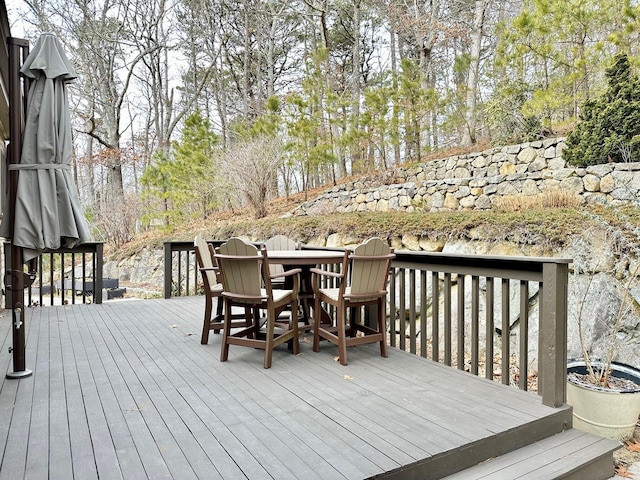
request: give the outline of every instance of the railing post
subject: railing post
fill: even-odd
[[[165,242],[164,245],[164,298],[167,299],[171,297],[172,287],[172,247],[170,242]]]
[[[543,268],[543,276],[539,334],[539,388],[543,404],[554,407],[562,406],[566,401],[567,351],[568,287],[568,264],[562,263],[544,263]]]
[[[102,296],[103,288],[103,270],[104,260],[103,256],[104,250],[104,244],[101,242],[95,244],[95,266],[93,284],[93,291],[94,303],[101,304],[103,300]]]

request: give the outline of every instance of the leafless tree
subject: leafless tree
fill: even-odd
[[[222,156],[220,170],[226,173],[226,180],[233,191],[237,192],[238,196],[237,201],[241,204],[248,204],[253,211],[256,218],[261,218],[267,215],[267,202],[273,181],[278,174],[278,170],[284,159],[284,151],[281,144],[276,138],[260,137],[233,146]]]

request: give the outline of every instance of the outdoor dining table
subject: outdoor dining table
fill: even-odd
[[[311,309],[313,305],[313,291],[311,281],[311,268],[321,265],[331,265],[340,264],[344,258],[344,251],[338,251],[307,249],[300,250],[274,250],[268,252],[268,258],[270,263],[282,264],[286,268],[300,268],[302,271],[300,277],[300,292],[299,296],[301,303],[305,323],[309,324],[309,319],[314,318],[311,314]],[[323,323],[331,323],[330,315],[323,308],[320,313],[320,321]]]

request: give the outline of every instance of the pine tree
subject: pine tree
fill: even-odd
[[[607,90],[599,97],[584,103],[579,124],[568,134],[567,147],[563,152],[563,156],[570,165],[585,166],[613,162],[632,162],[640,161],[640,94],[640,79],[632,70],[627,54],[622,53],[615,56],[614,63],[606,72],[608,84]]]

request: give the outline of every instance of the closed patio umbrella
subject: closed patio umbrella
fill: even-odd
[[[66,84],[77,77],[58,39],[52,34],[43,34],[24,60],[20,73],[30,79],[26,114],[22,142],[17,144],[21,135],[21,98],[18,72],[20,52],[28,52],[28,41],[10,38],[10,145],[11,151],[9,208],[2,225],[2,235],[11,239],[10,258],[11,267],[5,277],[5,287],[10,296],[13,330],[13,372],[6,373],[8,378],[22,378],[32,374],[25,366],[24,289],[33,281],[34,275],[23,272],[23,263],[37,257],[42,251],[74,246],[89,240],[89,230],[81,208],[71,169],[72,142]]]
[[[53,34],[44,33],[37,41],[34,47],[25,60],[20,72],[32,80],[28,95],[27,111],[20,164],[9,166],[19,172],[14,215],[13,244],[23,248],[23,258],[25,262],[36,257],[45,249],[57,249],[61,247],[71,247],[90,240],[89,229],[85,220],[72,174],[71,162],[72,156],[72,141],[66,84],[76,78],[75,70],[67,58],[59,41]]]

